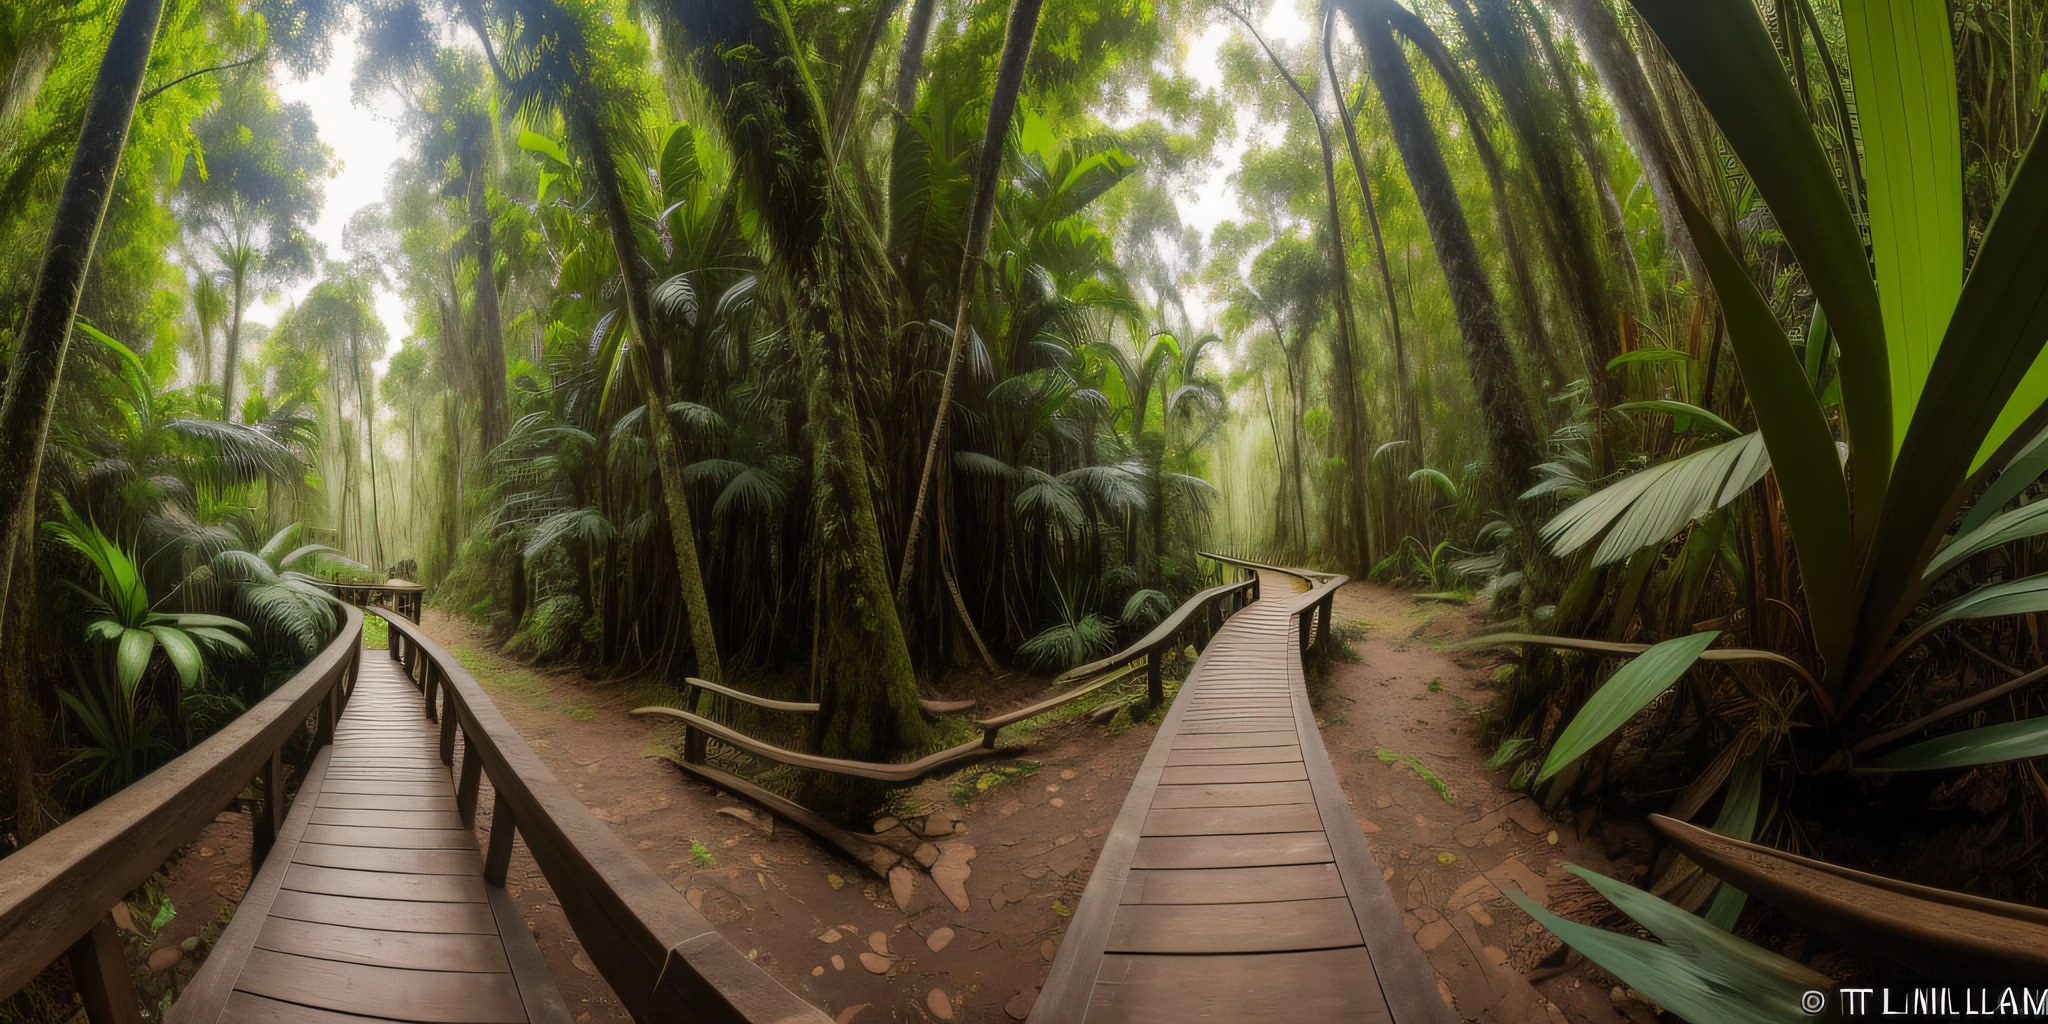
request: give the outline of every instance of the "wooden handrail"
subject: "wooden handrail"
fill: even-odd
[[[650,706],[634,709],[631,713],[637,715],[661,715],[682,720],[688,728],[765,758],[792,766],[883,782],[898,783],[914,782],[938,771],[991,756],[993,752],[978,741],[946,749],[913,762],[899,763],[871,762],[833,758],[789,750],[751,737],[729,727],[692,713],[668,707]],[[691,739],[686,737],[686,759]]]
[[[1225,564],[1234,565],[1252,572],[1267,571],[1294,576],[1309,585],[1309,590],[1295,597],[1289,611],[1299,619],[1297,633],[1299,649],[1304,653],[1330,634],[1334,593],[1350,580],[1346,575],[1275,565],[1208,552],[1197,552],[1201,556]]]
[[[1104,670],[1119,667],[1171,644],[1192,615],[1210,604],[1247,590],[1254,600],[1258,595],[1257,580],[1253,579],[1208,588],[1192,596],[1139,640],[1108,656],[1066,671],[1055,679],[1056,683],[1084,678]]]
[[[380,584],[365,584],[345,583],[310,577],[312,581],[332,591],[337,598],[358,607],[367,608],[388,601],[399,613],[416,622],[421,618],[423,596],[426,589],[423,585],[402,579],[390,579]]]
[[[814,714],[820,711],[821,705],[815,702],[782,701],[751,694],[695,677],[685,677],[686,687],[699,687],[758,707],[794,713]],[[956,713],[973,705],[974,701],[936,701],[920,698],[920,704],[927,712],[937,715]],[[690,697],[686,689],[685,698]]]
[[[1275,565],[1201,550],[1198,555],[1218,562],[1256,571],[1267,571],[1294,576],[1313,587],[1338,575],[1319,571]]]
[[[466,820],[473,816],[482,777],[488,776],[497,795],[484,871],[486,883],[503,886],[515,829],[527,845],[591,961],[636,1020],[766,1024],[827,1024],[830,1018],[791,993],[725,941],[704,918],[559,781],[500,712],[471,674],[413,622],[382,607],[370,609],[389,623],[392,656],[426,693],[426,714],[442,724],[441,761],[452,767],[457,726],[465,743],[456,803]]]
[[[174,851],[189,842],[260,773],[262,804],[256,823],[259,862],[284,819],[281,747],[319,710],[315,748],[329,741],[355,679],[363,618],[355,607],[345,607],[341,630],[318,656],[269,695],[194,748],[0,861],[0,993],[12,995],[68,949],[90,1019],[96,1024],[139,1019],[123,945],[110,922],[110,910],[157,871]]]
[[[1032,705],[1003,714],[978,720],[974,723],[985,731],[984,746],[993,746],[996,732],[1008,725],[1040,715],[1128,676],[1147,664],[1143,658],[1111,671],[1104,673],[1085,685]]]

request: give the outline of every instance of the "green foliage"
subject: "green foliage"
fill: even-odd
[[[1674,684],[1699,660],[1699,656],[1721,633],[1711,630],[1657,644],[1624,665],[1585,704],[1552,746],[1538,776],[1539,781],[1550,778],[1586,754]]]
[[[1036,774],[1042,766],[1036,761],[1020,760],[991,768],[985,767],[967,769],[955,775],[948,786],[949,795],[957,806],[965,806],[999,787],[1019,782]]]
[[[1806,990],[1832,991],[1833,983],[1826,977],[1729,935],[1705,921],[1637,889],[1575,865],[1569,868],[1662,941],[1652,942],[1608,932],[1558,917],[1515,889],[1504,890],[1511,901],[1590,960],[1678,1016],[1692,1022],[1775,1024],[1792,1018]]]
[[[1450,785],[1412,753],[1379,748],[1375,750],[1375,755],[1382,764],[1401,764],[1414,771],[1419,778],[1427,784],[1447,803],[1456,803],[1456,794]]]

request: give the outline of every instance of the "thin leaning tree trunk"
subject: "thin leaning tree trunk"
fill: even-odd
[[[1519,513],[1512,500],[1531,487],[1542,450],[1523,393],[1495,296],[1411,69],[1389,21],[1392,0],[1340,0],[1340,7],[1367,52],[1370,73],[1386,107],[1389,123],[1427,224],[1454,303],[1465,355],[1478,393],[1491,454],[1509,508]]]
[[[659,366],[653,355],[651,290],[633,233],[609,139],[586,101],[573,101],[571,114],[591,156],[593,172],[620,267],[645,405],[644,413],[666,504],[680,586],[699,675],[714,682],[722,680],[722,669],[702,573],[685,480],[686,462],[674,433],[660,385]]]
[[[117,176],[163,7],[162,0],[129,0],[116,24],[90,95],[79,141],[57,205],[36,283],[29,302],[0,410],[0,611],[9,601],[17,548],[33,522],[44,450],[75,315]]]
[[[943,442],[971,307],[976,271],[990,234],[1004,145],[1022,83],[1023,75],[1044,0],[1013,0],[990,106],[989,115],[976,175],[967,236],[957,281],[958,297],[941,389],[923,462],[894,594],[899,605],[905,600],[916,563],[918,545],[936,461]]]
[[[466,194],[471,234],[478,266],[474,289],[474,300],[477,322],[477,352],[474,367],[480,407],[479,420],[484,451],[493,451],[505,440],[509,431],[509,404],[506,392],[506,369],[501,309],[495,278],[495,248],[483,170],[479,158],[477,166],[468,169]]]

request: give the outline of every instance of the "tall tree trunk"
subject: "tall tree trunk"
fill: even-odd
[[[1351,109],[1346,102],[1334,60],[1334,8],[1326,8],[1322,44],[1325,69],[1336,97],[1336,106],[1360,192],[1374,248],[1374,260],[1384,299],[1386,316],[1394,351],[1400,395],[1397,402],[1402,420],[1398,425],[1397,436],[1410,441],[1417,464],[1426,465],[1418,396],[1414,389],[1398,305],[1375,198],[1368,179],[1367,169]]]
[[[467,168],[466,194],[471,236],[478,268],[474,288],[474,304],[477,321],[477,349],[474,368],[480,406],[479,419],[483,447],[488,453],[504,442],[509,430],[509,416],[503,331],[499,297],[495,277],[495,252],[493,231],[480,152],[469,156],[476,164]]]
[[[588,100],[580,97],[570,102],[572,120],[592,163],[593,174],[621,272],[645,410],[644,415],[656,460],[668,517],[681,595],[700,676],[714,682],[722,679],[722,667],[703,578],[685,480],[687,461],[674,433],[656,351],[648,269],[637,247],[609,139]]]
[[[918,543],[933,473],[950,418],[950,408],[979,264],[991,229],[1005,143],[1044,0],[1013,0],[991,99],[988,119],[976,170],[967,234],[957,281],[957,307],[940,391],[909,523],[895,595],[899,604],[905,599],[917,558]]]
[[[1568,63],[1557,47],[1547,19],[1532,11],[1530,16],[1544,61],[1549,70],[1572,135],[1590,176],[1610,239],[1610,248],[1621,262],[1636,311],[1646,312],[1646,295],[1640,269],[1627,230],[1625,217],[1610,181],[1606,160],[1599,148],[1586,113],[1585,102],[1576,69]]]
[[[1480,401],[1491,454],[1502,486],[1502,502],[1512,518],[1523,520],[1516,499],[1534,483],[1533,467],[1541,460],[1541,448],[1521,387],[1493,291],[1410,67],[1389,22],[1392,0],[1338,0],[1339,5],[1367,53],[1369,70],[1386,107],[1390,128],[1423,212],[1458,315],[1462,344]]]
[[[15,553],[33,524],[43,456],[73,322],[99,234],[120,169],[121,159],[162,11],[162,0],[128,0],[116,24],[90,93],[78,144],[55,210],[36,282],[30,296],[0,407],[0,611],[7,607],[16,560]]]
[[[1637,157],[1660,212],[1666,243],[1678,252],[1689,280],[1705,283],[1704,269],[1675,200],[1681,178],[1651,86],[1617,19],[1605,0],[1552,0],[1565,17],[1607,94],[1624,138]]]
[[[924,55],[935,10],[935,0],[914,0],[907,23],[905,36],[899,56],[894,88],[895,103],[900,112],[906,116],[914,110],[918,85],[921,78]]]
[[[1604,368],[1620,352],[1618,310],[1612,300],[1605,270],[1587,215],[1565,131],[1549,90],[1533,70],[1534,55],[1514,6],[1498,0],[1485,6],[1481,17],[1466,0],[1451,2],[1482,72],[1493,84],[1541,199],[1533,204],[1553,273],[1563,287],[1569,308],[1588,347],[1590,382],[1595,400],[1605,408],[1621,401],[1620,381]],[[1403,35],[1434,35],[1420,19],[1404,11],[1389,16]]]
[[[1333,393],[1336,419],[1347,466],[1342,476],[1347,500],[1342,504],[1344,528],[1336,543],[1340,558],[1361,569],[1371,546],[1366,534],[1369,511],[1366,471],[1370,461],[1365,442],[1365,424],[1355,360],[1357,330],[1337,187],[1333,143],[1328,125],[1313,100],[1254,24],[1233,9],[1277,72],[1301,101],[1317,132],[1326,195],[1324,229],[1339,329],[1331,338]]]

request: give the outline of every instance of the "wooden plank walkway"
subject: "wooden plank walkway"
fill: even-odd
[[[460,819],[448,768],[439,761],[437,728],[425,719],[422,696],[382,651],[364,651],[358,679],[331,745],[321,752],[298,793],[284,828],[226,933],[169,1016],[173,1024],[272,1022],[331,1024],[379,1021],[559,1024],[570,1019],[537,945],[504,888],[486,884],[475,832]]]
[[[1212,640],[1181,689],[1119,813],[1030,1019],[1035,1024],[1175,1024],[1203,1020],[1377,1024],[1447,1024],[1455,1019],[1439,995],[1436,977],[1409,936],[1332,770],[1308,703],[1296,639],[1296,611],[1282,579],[1266,579],[1268,597],[1236,613]]]

